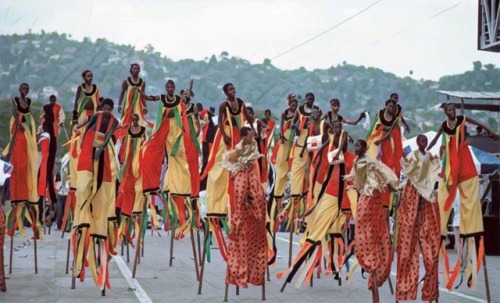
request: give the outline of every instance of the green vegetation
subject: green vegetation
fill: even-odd
[[[267,59],[261,64],[252,64],[246,60],[230,56],[226,51],[202,61],[182,60],[176,62],[162,55],[150,44],[143,50],[137,50],[131,45],[116,45],[104,39],[76,41],[66,34],[50,33],[0,36],[0,100],[7,100],[18,93],[18,85],[23,82],[28,82],[34,101],[47,103],[49,95],[56,94],[66,110],[71,111],[77,84],[82,83],[81,72],[87,68],[94,72],[94,82],[99,84],[101,95],[117,100],[123,79],[129,75],[130,63],[140,63],[142,70],[141,77],[147,82],[147,94],[159,94],[164,92],[164,82],[170,78],[176,82],[178,91],[188,85],[189,79],[195,78],[195,102],[202,102],[205,107],[216,106],[224,99],[222,85],[227,82],[235,83],[237,95],[254,106],[257,117],[262,117],[265,109],[270,108],[276,117],[286,107],[286,95],[292,92],[300,96],[311,90],[315,94],[318,105],[325,111],[329,108],[328,100],[335,97],[341,100],[341,115],[354,120],[364,108],[373,114],[381,107],[391,92],[398,92],[404,110],[404,114],[412,129],[412,136],[421,131],[435,129],[444,117],[440,111],[432,107],[446,99],[438,99],[437,90],[500,91],[500,69],[492,64],[483,65],[479,62],[474,62],[470,70],[462,74],[442,77],[439,81],[417,80],[410,77],[401,78],[376,68],[352,65],[345,62],[327,69],[318,69],[311,71],[302,68],[295,70],[280,70],[273,66],[271,60]],[[8,139],[8,123],[11,110],[6,101],[0,101],[0,146],[4,146]],[[475,117],[496,127],[494,116],[479,112]],[[354,137],[365,136],[365,131],[360,127],[346,127]],[[155,105],[149,104],[150,115],[154,114]]]

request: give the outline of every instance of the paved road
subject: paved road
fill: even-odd
[[[136,279],[131,278],[132,262],[127,263],[126,250],[123,256],[116,256],[110,263],[111,289],[106,291],[106,296],[102,297],[100,291],[94,286],[89,270],[85,282],[77,281],[76,289],[70,289],[70,275],[65,273],[67,246],[67,239],[62,239],[59,232],[52,231],[51,235],[45,235],[44,241],[38,241],[38,274],[34,274],[34,262],[33,243],[17,236],[14,238],[13,273],[7,276],[7,292],[0,294],[0,302],[121,302],[223,302],[224,280],[226,267],[220,256],[216,247],[212,246],[212,260],[205,268],[202,295],[197,294],[198,285],[194,268],[190,237],[175,242],[173,266],[168,267],[168,259],[170,236],[168,232],[160,231],[161,237],[156,233],[152,234],[148,231],[145,241],[145,255],[138,266]],[[266,297],[268,302],[371,302],[371,294],[367,289],[367,283],[358,272],[350,284],[344,283],[339,287],[331,277],[323,277],[314,280],[314,287],[303,286],[295,289],[294,282],[290,283],[282,294],[279,290],[284,281],[276,279],[276,274],[287,266],[288,234],[278,234],[279,259],[276,266],[270,268],[271,281],[266,283]],[[463,285],[457,290],[451,293],[441,289],[439,302],[486,302],[483,271],[480,271],[478,287],[474,292]],[[492,302],[500,302],[500,257],[490,255],[487,260],[491,291]],[[240,290],[240,295],[236,297],[234,285],[229,290],[229,302],[252,302],[259,301],[261,297],[261,287],[250,286]],[[395,302],[387,283],[380,288],[381,302]],[[6,257],[6,272],[8,272],[8,245],[11,238],[7,238],[4,250]],[[456,255],[449,249],[451,260],[455,260]],[[296,242],[293,246],[294,254],[299,250]],[[130,260],[133,259],[134,249],[130,248]],[[390,276],[395,283],[395,275]]]

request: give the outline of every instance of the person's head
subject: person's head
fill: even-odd
[[[389,99],[385,101],[385,106],[388,112],[392,114],[394,114],[396,111],[396,103],[393,99]]]
[[[132,120],[132,125],[136,127],[137,125],[138,127],[139,119],[139,115],[137,113],[133,113],[131,116]]]
[[[335,99],[331,99],[330,102],[331,108],[334,113],[338,113],[338,112],[340,108],[340,103],[339,99],[333,98]]]
[[[365,153],[367,148],[367,142],[361,138],[354,143],[354,152],[358,157],[360,156],[364,156]]]
[[[26,83],[22,83],[21,85],[20,83],[19,91],[22,97],[24,97],[28,95],[29,91],[29,85]]]
[[[114,103],[112,99],[106,98],[101,102],[101,109],[105,116],[111,115],[111,113],[114,107]]]
[[[298,100],[295,98],[291,98],[293,99],[289,100],[289,109],[293,111],[295,111],[297,109],[298,105]]]
[[[86,70],[82,72],[82,77],[85,83],[87,84],[91,84],[93,80],[93,74],[90,70]]]
[[[444,109],[443,107],[445,113],[449,120],[450,119],[455,119],[456,115],[456,110],[455,105],[451,103],[448,103],[444,105]]]
[[[391,92],[390,99],[391,99],[395,101],[397,103],[399,99],[399,97],[397,93],[393,92],[392,94]]]
[[[174,94],[175,90],[175,84],[173,80],[170,79],[166,81],[165,87],[166,91],[169,96],[172,96]]]
[[[181,93],[180,91],[182,97],[188,102],[189,102],[194,95],[194,93],[188,89],[183,89],[182,91],[181,89]]]
[[[478,135],[481,134],[482,134],[483,130],[484,129],[480,126],[477,126],[476,129],[476,131]]]
[[[342,131],[342,122],[338,120],[337,120],[333,122],[332,125],[333,132],[335,135],[339,135]]]
[[[236,93],[234,85],[231,83],[225,83],[223,87],[223,91],[227,97],[231,99],[235,97]]]
[[[266,119],[270,119],[271,117],[271,110],[267,109],[266,108],[264,115],[265,113],[265,117]]]
[[[249,106],[246,107],[247,112],[247,116],[252,117],[254,117],[254,112],[253,107]]]
[[[305,102],[308,107],[311,107],[313,104],[315,100],[315,97],[313,93],[312,92],[308,92],[307,94],[306,92],[305,98]]]
[[[314,121],[319,121],[321,118],[321,110],[317,108],[314,108],[311,113],[311,117],[313,120]]]
[[[130,74],[134,77],[138,77],[140,72],[140,65],[137,63],[133,63],[132,65],[131,63],[130,70]]]
[[[240,137],[243,142],[244,146],[245,145],[252,143],[254,139],[254,134],[253,130],[250,127],[244,126],[240,129]]]
[[[50,95],[49,100],[50,104],[53,105],[56,103],[57,99],[55,95]]]
[[[416,139],[417,145],[418,147],[421,152],[425,152],[425,148],[427,147],[428,141],[427,137],[425,135],[421,134],[419,134]]]
[[[202,103],[197,103],[196,106],[198,112],[201,112],[203,110],[203,106]]]

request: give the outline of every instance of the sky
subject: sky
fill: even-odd
[[[441,76],[461,73],[472,69],[472,61],[500,65],[500,53],[477,51],[477,0],[355,0],[177,0],[71,0],[0,0],[0,34],[4,35],[46,31],[70,34],[72,38],[81,41],[87,36],[93,41],[101,37],[118,44],[130,44],[141,50],[150,43],[157,51],[174,60],[187,59],[203,60],[224,51],[254,63],[261,63],[267,58],[278,68],[287,70],[304,67],[308,70],[328,68],[344,62],[378,68],[401,77],[410,76],[416,79],[438,80]]]

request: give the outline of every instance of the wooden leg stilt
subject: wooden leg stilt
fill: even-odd
[[[229,285],[230,284],[226,283],[225,284],[224,300],[222,301],[227,302],[228,300],[228,291]]]
[[[36,237],[33,241],[34,245],[34,268],[35,266],[34,270],[35,274],[38,274],[38,266],[37,249],[37,240]]]
[[[69,263],[70,255],[71,245],[71,241],[72,240],[68,239],[67,251],[66,262],[66,267],[65,274],[68,274],[69,272]]]
[[[379,297],[378,286],[376,274],[376,270],[375,270],[371,273],[372,275],[372,284],[373,282],[372,289],[372,302],[374,303],[378,303],[380,302]]]
[[[137,238],[136,248],[135,253],[133,268],[132,273],[132,278],[135,278],[136,276],[137,265],[140,257],[139,258],[140,252],[140,248],[142,244],[143,241],[142,236],[144,232],[143,227],[144,220],[147,220],[146,214],[144,210],[143,212],[140,219],[140,223],[139,234]]]
[[[14,237],[15,236],[11,236],[10,247],[9,264],[9,274],[12,274],[12,270],[13,254]]]
[[[206,245],[208,241],[209,231],[209,220],[207,217],[205,220],[204,232],[205,232],[203,244],[202,258],[200,264],[201,269],[200,270],[200,276],[199,281],[198,294],[201,294],[203,278],[204,273],[204,269],[206,254]]]
[[[126,258],[128,264],[130,262],[130,258],[129,245],[128,240],[126,243]]]
[[[238,292],[240,291],[239,286],[236,286],[236,294],[238,297],[240,293]]]
[[[193,253],[193,257],[195,270],[196,276],[197,281],[199,281],[200,276],[199,273],[198,263],[198,259],[195,242],[193,229],[191,227],[190,231],[191,241]]]
[[[173,256],[174,239],[175,237],[175,230],[173,225],[171,225],[171,231],[170,229],[171,235],[170,243],[169,256],[169,267],[172,267],[174,257]]]
[[[487,302],[489,303],[491,302],[491,298],[490,291],[488,274],[487,269],[486,259],[486,255],[484,255],[483,258],[483,269],[485,282],[486,292]]]

